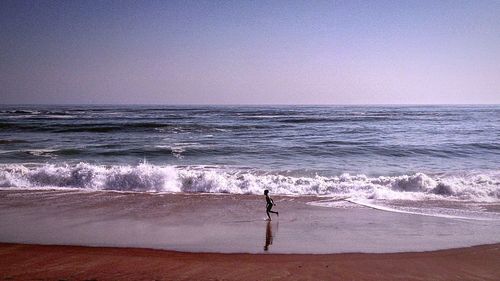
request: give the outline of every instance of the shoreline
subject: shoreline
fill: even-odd
[[[321,280],[329,279],[356,280],[497,280],[500,275],[500,243],[462,248],[422,252],[386,253],[375,254],[371,253],[307,254],[246,254],[224,253],[194,253],[152,249],[47,245],[0,243],[0,279],[5,280],[28,280],[32,279],[51,280],[218,280]]]
[[[93,192],[88,193],[52,191],[0,191],[0,241],[6,243],[77,245],[103,247],[147,248],[185,252],[303,254],[419,252],[499,243],[500,221],[482,221],[450,219],[382,211],[351,204],[344,207],[325,207],[314,204],[322,200],[317,197],[290,197],[274,196],[280,216],[271,222],[265,220],[265,205],[262,197],[257,195],[167,194],[156,195],[144,194],[124,194]]]

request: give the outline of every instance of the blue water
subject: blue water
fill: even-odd
[[[264,188],[283,194],[356,195],[366,198],[406,198],[412,193],[465,200],[498,201],[500,197],[500,105],[484,106],[44,106],[5,106],[0,106],[0,187],[60,187],[146,191],[258,193]]]
[[[327,175],[333,175],[347,172],[374,175],[396,174],[418,172],[448,172],[452,171],[494,169],[500,167],[500,106],[282,106],[270,107],[216,106],[177,107],[165,106],[1,106],[0,111],[0,163],[84,162],[115,164],[136,164],[144,160],[156,164],[189,165],[224,165],[282,171],[286,170],[311,171]]]

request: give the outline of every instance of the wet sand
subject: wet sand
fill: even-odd
[[[0,280],[220,280],[500,280],[500,244],[478,246],[467,248],[415,253],[303,255],[297,254],[230,254],[206,253],[188,253],[147,249],[121,248],[100,248],[72,246],[50,246],[11,244],[0,244]]]
[[[279,219],[273,216],[273,222],[266,221],[264,196],[248,195],[179,194],[150,194],[103,192],[2,190],[0,194],[0,242],[10,243],[87,246],[102,247],[148,248],[189,252],[310,254],[350,253],[354,252],[373,253],[412,252],[459,248],[500,242],[500,221],[483,221],[454,219],[387,212],[350,204],[340,208],[321,207],[309,204],[323,199],[315,197],[274,197],[280,215]]]

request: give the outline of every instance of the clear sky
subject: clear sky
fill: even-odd
[[[1,0],[0,5],[0,103],[203,104],[409,104],[500,103],[500,1],[493,0],[447,1],[310,1],[43,1]]]

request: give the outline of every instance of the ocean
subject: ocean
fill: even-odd
[[[345,207],[352,204],[389,211],[473,219],[500,219],[500,210],[496,207],[500,201],[500,105],[478,106],[149,106],[123,106],[109,105],[97,106],[1,105],[0,110],[0,188],[5,189],[71,189],[95,191],[128,191],[150,193],[262,194],[265,188],[273,194],[296,196],[320,196],[326,199],[315,204],[326,207]]]

